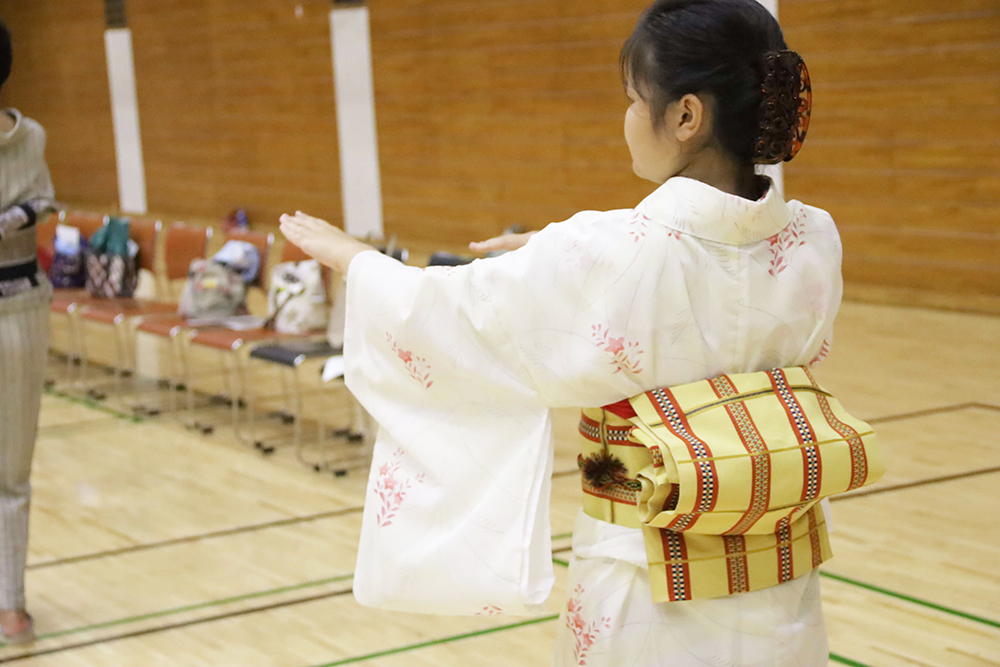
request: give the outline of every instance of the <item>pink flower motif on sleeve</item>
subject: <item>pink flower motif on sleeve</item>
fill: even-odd
[[[425,477],[423,473],[411,479],[404,476],[400,471],[403,453],[402,449],[397,449],[385,463],[379,467],[374,487],[374,491],[380,500],[380,508],[376,516],[378,526],[383,527],[391,525],[391,520],[395,517],[412,485],[421,483]]]
[[[635,374],[642,372],[640,356],[644,353],[637,341],[626,340],[624,336],[615,338],[610,335],[610,330],[606,329],[601,325],[592,325],[592,337],[594,344],[612,356],[611,364],[615,367],[614,373],[625,372]]]
[[[475,614],[477,616],[494,616],[504,614],[501,608],[494,605],[488,605],[483,607],[483,609]]]
[[[566,624],[575,637],[574,655],[578,665],[586,665],[586,657],[589,650],[601,632],[611,627],[611,618],[606,616],[597,621],[588,622],[583,618],[581,597],[585,590],[578,584],[574,591],[574,596],[568,600],[566,611]]]
[[[640,239],[645,237],[651,219],[645,215],[637,211],[629,223],[630,229],[629,233],[635,242],[639,242]]]
[[[450,277],[454,275],[458,268],[454,266],[440,266],[436,265],[421,268],[421,271],[429,273],[439,273],[446,277]]]
[[[815,366],[822,362],[829,354],[831,348],[830,344],[827,340],[823,340],[819,353],[807,364],[811,367]]]
[[[414,355],[411,351],[402,349],[394,340],[391,334],[386,333],[386,337],[392,348],[392,349],[403,363],[409,375],[423,385],[425,389],[432,386],[434,380],[430,380],[430,373],[431,367],[427,362],[425,358]]]
[[[789,225],[785,227],[782,231],[768,239],[771,258],[769,272],[771,276],[776,276],[785,270],[788,266],[788,260],[787,253],[795,248],[806,244],[800,226],[801,214],[798,214]]]

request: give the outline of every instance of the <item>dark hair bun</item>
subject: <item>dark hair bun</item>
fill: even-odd
[[[792,159],[802,147],[809,125],[812,102],[810,78],[805,64],[799,53],[789,50],[767,52],[764,56],[764,80],[762,86],[764,98],[761,104],[759,122],[759,133],[754,152],[754,162],[758,164],[775,164]]]
[[[11,70],[12,53],[11,40],[11,36],[5,24],[0,19],[0,87],[2,87],[9,77]]]

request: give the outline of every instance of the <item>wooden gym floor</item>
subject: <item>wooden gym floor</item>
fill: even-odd
[[[548,615],[540,618],[449,618],[383,613],[359,607],[350,592],[364,489],[363,474],[336,479],[302,468],[286,450],[268,458],[238,446],[223,427],[207,438],[163,417],[135,421],[109,405],[91,404],[54,391],[45,396],[35,460],[28,598],[40,638],[33,646],[0,648],[0,660],[25,666],[220,665],[303,667],[323,665],[547,665],[565,591],[565,564],[579,496],[575,457],[575,413],[560,412],[552,524],[558,580]],[[852,411],[876,424],[890,469],[880,484],[834,502],[834,559],[824,570],[823,586],[833,665],[965,667],[1000,665],[1000,441],[1000,317],[845,303],[833,352],[816,374]]]

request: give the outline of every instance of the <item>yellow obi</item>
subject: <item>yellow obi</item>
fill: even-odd
[[[807,368],[797,367],[714,378],[681,386],[650,391],[604,409],[584,409],[581,419],[583,508],[591,517],[644,531],[653,597],[658,602],[716,597],[767,588],[808,573],[832,556],[823,514],[817,503],[823,498],[874,483],[884,471],[872,427],[848,414],[834,397],[820,387]]]

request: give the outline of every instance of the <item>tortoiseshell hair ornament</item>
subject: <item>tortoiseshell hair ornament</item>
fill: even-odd
[[[802,147],[809,125],[812,106],[812,94],[811,83],[807,67],[799,54],[790,50],[767,52],[764,57],[764,79],[762,87],[764,98],[760,113],[759,133],[754,152],[754,162],[758,164],[775,164],[792,159]]]

